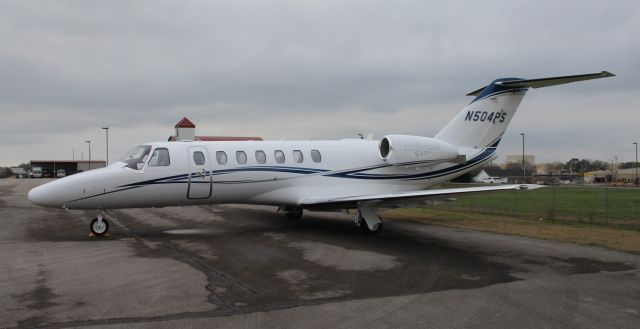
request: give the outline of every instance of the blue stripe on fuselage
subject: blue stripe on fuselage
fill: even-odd
[[[408,175],[406,174],[371,174],[361,173],[364,171],[372,170],[370,169],[359,170],[340,173],[329,174],[325,176],[344,178],[364,179],[377,180],[387,180],[391,179],[400,180],[418,180],[434,178],[452,174],[468,168],[491,157],[496,152],[496,148],[491,147],[486,149],[472,159],[465,163],[434,171]]]
[[[418,174],[409,175],[401,174],[367,174],[362,172],[392,166],[387,164],[381,165],[377,165],[353,170],[341,171],[325,174],[322,176],[341,178],[355,179],[384,180],[418,180],[429,179],[449,175],[464,170],[468,169],[478,163],[483,162],[489,159],[496,153],[496,147],[491,147],[484,150],[466,163],[435,171]],[[119,186],[119,189],[99,194],[68,201],[64,204],[88,199],[118,192],[150,185],[161,184],[188,184],[188,174],[182,174],[138,182]],[[331,170],[321,169],[287,167],[276,167],[263,166],[259,167],[230,169],[208,172],[204,175],[198,175],[198,177],[206,177],[236,172],[248,171],[285,172],[301,174],[316,174],[329,172]],[[264,180],[244,180],[214,181],[215,184],[242,184],[264,182],[269,182],[273,179],[268,179]],[[209,183],[208,181],[202,182],[198,182],[192,181],[192,183]],[[499,140],[495,142],[497,146]]]
[[[386,164],[376,165],[358,169],[333,171],[325,169],[286,167],[257,166],[253,167],[226,169],[200,173],[198,172],[191,174],[191,178],[197,178],[213,176],[219,176],[239,172],[275,172],[299,174],[305,175],[312,174],[322,174],[327,177],[372,180],[418,180],[434,178],[452,174],[468,168],[478,163],[486,160],[495,154],[497,148],[492,145],[465,163],[434,171],[415,174],[382,174],[364,173],[368,171],[389,167],[392,165]],[[160,184],[174,184],[179,183],[184,184],[188,183],[189,174],[183,174],[149,180],[118,186],[121,187],[142,186]],[[246,180],[214,181],[214,183],[228,184],[250,183],[270,181],[272,180]],[[498,140],[493,144],[497,146],[500,140]]]

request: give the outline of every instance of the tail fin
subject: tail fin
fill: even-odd
[[[500,140],[523,98],[529,88],[538,88],[586,80],[610,77],[615,75],[605,71],[598,73],[537,79],[502,78],[494,81],[486,86],[467,94],[469,96],[476,96],[474,100],[469,104],[435,136],[435,138],[461,147],[481,147],[497,146]]]

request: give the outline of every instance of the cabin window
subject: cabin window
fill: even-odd
[[[285,161],[285,156],[284,152],[280,150],[276,150],[275,152],[274,150],[274,157],[276,162],[279,163],[284,163]]]
[[[168,166],[170,165],[170,161],[168,149],[164,148],[156,148],[153,153],[148,163],[148,166],[152,167],[161,166]]]
[[[238,164],[246,164],[247,162],[247,156],[245,152],[243,151],[237,151],[236,153],[236,157]]]
[[[303,153],[299,150],[294,150],[293,153],[293,158],[296,163],[302,163],[303,161]]]
[[[311,157],[313,161],[313,162],[317,163],[321,162],[321,153],[317,150],[311,150]]]
[[[225,152],[223,151],[217,151],[216,154],[216,159],[219,165],[226,165],[227,163],[227,156]]]
[[[199,151],[195,151],[193,154],[193,158],[195,166],[196,165],[201,166],[205,164],[205,157],[203,153]]]
[[[265,164],[266,162],[266,156],[265,152],[261,150],[257,150],[255,153],[256,162],[259,164]]]

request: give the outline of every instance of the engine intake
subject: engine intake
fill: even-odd
[[[464,160],[464,156],[459,156],[457,147],[448,143],[433,138],[416,136],[402,135],[388,135],[383,137],[379,144],[379,153],[383,160],[392,165],[409,165],[436,162],[453,162],[457,163]]]

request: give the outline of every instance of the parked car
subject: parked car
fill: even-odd
[[[34,178],[42,178],[43,176],[42,168],[40,167],[33,167],[32,169],[31,176]]]
[[[480,180],[481,183],[490,184],[492,184],[499,183],[501,179],[500,177],[487,177],[489,178],[484,178]]]
[[[66,176],[66,173],[64,169],[58,169],[56,172],[56,176],[57,178],[61,178]]]

